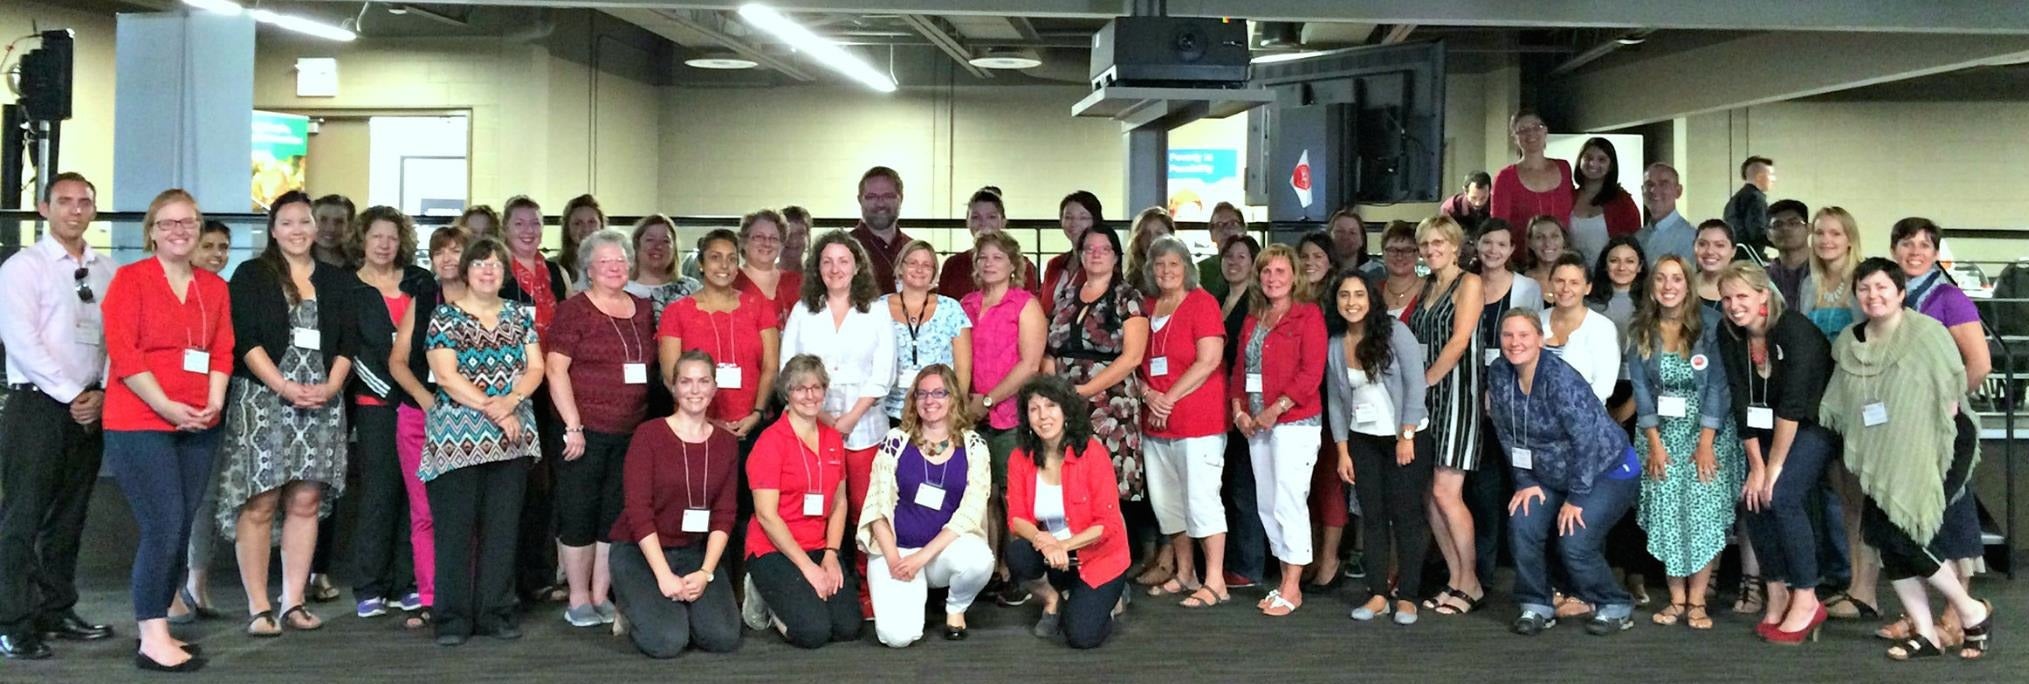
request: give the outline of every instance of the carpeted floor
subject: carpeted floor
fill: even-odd
[[[2029,593],[2023,581],[1980,579],[1974,592],[1998,606],[1996,649],[1985,662],[1967,663],[1950,656],[1921,663],[1891,663],[1881,654],[1886,644],[1870,637],[1874,622],[1833,622],[1816,643],[1792,649],[1764,644],[1751,634],[1751,618],[1722,613],[1713,632],[1655,627],[1642,609],[1634,630],[1605,638],[1586,635],[1578,623],[1562,625],[1536,638],[1513,636],[1504,629],[1515,607],[1499,593],[1477,614],[1448,618],[1429,613],[1413,627],[1351,622],[1345,613],[1363,593],[1356,585],[1335,596],[1311,594],[1297,614],[1280,620],[1260,616],[1252,607],[1262,590],[1236,590],[1233,604],[1207,610],[1185,610],[1166,599],[1137,599],[1123,633],[1098,650],[1077,653],[1027,634],[1038,608],[975,607],[970,616],[972,635],[968,642],[946,643],[933,634],[911,649],[886,649],[871,637],[814,651],[795,650],[771,633],[749,632],[740,651],[729,655],[688,654],[671,662],[646,660],[604,629],[572,630],[561,620],[561,606],[545,606],[523,617],[524,639],[508,643],[481,637],[460,648],[437,648],[426,634],[402,632],[392,617],[364,620],[350,615],[351,597],[313,607],[327,622],[325,629],[258,641],[240,635],[240,619],[209,621],[177,630],[181,638],[204,644],[212,663],[196,680],[292,682],[641,681],[676,677],[688,681],[933,681],[978,682],[1067,677],[1087,681],[1321,682],[1326,681],[1653,681],[2029,682]],[[124,503],[108,480],[97,492],[82,565],[83,615],[118,625],[115,639],[89,644],[56,642],[57,658],[36,662],[0,661],[0,681],[104,682],[142,679],[131,663],[134,631],[126,585],[134,528]],[[243,593],[230,566],[214,571],[214,601],[243,614]]]

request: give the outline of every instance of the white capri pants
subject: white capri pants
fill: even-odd
[[[1323,433],[1317,424],[1303,425],[1282,425],[1258,433],[1249,440],[1249,451],[1256,480],[1257,508],[1271,552],[1281,562],[1294,565],[1308,565],[1314,560],[1308,496]]]
[[[1184,532],[1191,538],[1198,539],[1226,533],[1227,527],[1221,493],[1226,437],[1221,434],[1203,437],[1172,439],[1145,437],[1142,442],[1147,461],[1147,490],[1161,533],[1166,536]]]
[[[994,555],[984,538],[971,535],[960,535],[909,581],[901,581],[889,575],[886,558],[878,554],[869,554],[866,578],[878,637],[882,643],[895,648],[906,647],[924,636],[925,605],[930,587],[949,587],[946,605],[946,613],[963,614],[983,589],[994,568]],[[899,548],[898,552],[903,558],[919,550],[914,548]]]

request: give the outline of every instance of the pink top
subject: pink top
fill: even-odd
[[[394,297],[389,297],[382,293],[381,297],[392,321],[398,326],[403,314],[407,309],[412,297],[404,292]],[[365,394],[354,395],[355,402],[360,405],[371,406],[386,406],[390,403]]]
[[[1564,228],[1569,229],[1573,203],[1573,177],[1570,163],[1560,159],[1552,159],[1559,173],[1559,184],[1547,191],[1537,192],[1530,190],[1523,184],[1516,166],[1512,164],[1500,170],[1494,179],[1489,205],[1489,216],[1504,219],[1526,235],[1527,221],[1538,215],[1548,215],[1557,219]]]
[[[1022,310],[1035,295],[1024,289],[1010,288],[997,305],[983,311],[983,293],[975,292],[965,295],[960,306],[973,323],[973,357],[971,387],[982,393],[989,391],[1003,380],[1020,360],[1019,341],[1019,321]],[[1019,419],[1015,401],[1011,398],[995,405],[989,410],[988,423],[993,429],[1004,430],[1016,427]]]

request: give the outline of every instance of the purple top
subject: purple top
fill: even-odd
[[[923,456],[917,446],[911,443],[897,459],[896,470],[898,502],[892,519],[898,548],[911,549],[927,546],[952,518],[967,486],[967,462],[963,445],[955,445],[951,456],[944,464],[932,465]],[[919,504],[920,489],[926,483],[943,491],[941,505],[933,509]]]
[[[1947,282],[1938,282],[1920,303],[1920,312],[1937,320],[1948,328],[1967,323],[1978,323],[1980,319],[1975,305],[1959,287]]]
[[[978,292],[969,293],[961,301],[961,307],[973,323],[973,340],[972,391],[981,394],[989,392],[1005,378],[1020,360],[1019,341],[1019,321],[1022,310],[1033,295],[1026,290],[1011,288],[998,304],[983,311],[983,294]],[[987,424],[995,430],[1012,429],[1019,421],[1014,399],[1010,397],[989,409]]]

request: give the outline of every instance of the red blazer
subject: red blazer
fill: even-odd
[[[1067,523],[1075,534],[1096,525],[1103,527],[1099,541],[1078,550],[1080,578],[1089,586],[1097,587],[1122,575],[1130,565],[1130,554],[1119,499],[1118,485],[1110,456],[1098,439],[1091,438],[1080,453],[1067,453],[1061,471],[1060,483],[1063,489]],[[1008,460],[1007,500],[1009,526],[1018,519],[1036,525],[1034,513],[1037,466],[1029,453],[1017,447]]]
[[[1327,351],[1327,334],[1321,310],[1313,304],[1299,302],[1293,304],[1287,314],[1267,333],[1261,356],[1263,405],[1287,396],[1295,405],[1279,417],[1283,423],[1320,415],[1322,410],[1322,382]],[[1243,323],[1241,335],[1233,341],[1241,350],[1230,370],[1228,393],[1230,399],[1244,401],[1247,395],[1245,349],[1259,320],[1250,313]]]

